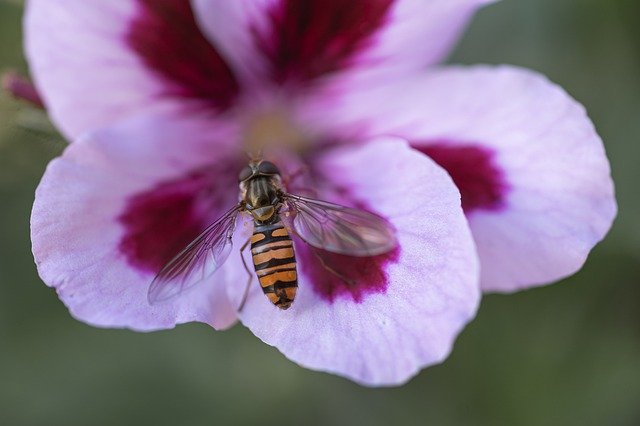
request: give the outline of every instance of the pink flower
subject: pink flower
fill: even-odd
[[[533,72],[512,67],[429,67],[442,60],[482,0],[233,0],[124,0],[105,2],[81,0],[29,0],[26,23],[27,52],[35,82],[54,122],[73,143],[49,166],[38,189],[32,217],[33,250],[40,274],[79,320],[101,327],[126,327],[143,331],[170,328],[181,322],[200,321],[222,330],[239,320],[256,335],[304,367],[340,374],[365,385],[397,385],[447,356],[459,331],[475,316],[481,290],[510,292],[554,281],[578,271],[593,246],[605,236],[617,211],[604,148],[583,108],[558,87]],[[393,252],[372,258],[330,257],[331,266],[355,282],[349,285],[326,271],[304,243],[295,240],[299,277],[298,297],[289,311],[278,310],[264,297],[254,279],[246,306],[237,312],[247,278],[237,248],[213,278],[180,297],[151,307],[147,302],[148,285],[164,263],[238,200],[237,174],[245,162],[241,141],[279,144],[275,160],[285,167],[301,162],[317,197],[371,210],[386,218],[396,229],[399,245]],[[235,237],[236,247],[251,228],[240,225]]]

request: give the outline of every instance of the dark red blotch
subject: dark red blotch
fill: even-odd
[[[278,83],[289,81],[307,81],[349,66],[356,54],[369,46],[375,33],[385,22],[394,0],[281,0],[268,12],[270,20],[270,30],[266,33],[260,33],[255,27],[252,30],[256,43],[268,60],[271,67],[271,78]]]
[[[465,144],[458,143],[454,144],[447,141],[432,141],[414,144],[414,148],[426,154],[447,171],[460,191],[463,208],[466,214],[476,210],[499,210],[505,207],[507,194],[509,190],[509,186],[502,171],[496,163],[495,152],[478,144],[469,143]]]
[[[190,2],[186,0],[136,0],[138,7],[138,13],[131,22],[126,37],[126,42],[138,54],[144,65],[166,83],[165,95],[196,99],[221,109],[230,107],[239,92],[239,85],[230,68],[201,32],[197,24]]]
[[[326,301],[332,303],[339,298],[344,298],[360,304],[368,295],[385,293],[389,283],[389,278],[386,270],[389,264],[396,263],[399,258],[400,250],[398,246],[392,251],[382,255],[370,257],[356,257],[337,254],[314,248],[303,243],[296,244],[296,256],[298,260],[298,264],[305,276],[309,277],[313,291]],[[340,275],[339,276],[327,269],[317,257],[321,256],[325,264]]]
[[[305,276],[309,278],[314,292],[329,303],[333,303],[338,298],[347,299],[360,304],[368,295],[385,293],[389,283],[389,277],[387,273],[388,266],[398,262],[400,255],[400,247],[396,246],[392,251],[381,255],[368,257],[359,257],[337,254],[315,248],[298,239],[295,247],[298,264]],[[334,185],[332,190],[340,204],[346,205],[366,211],[372,211],[367,203],[355,197],[346,186]]]
[[[214,220],[216,216],[234,205],[234,182],[224,177],[229,174],[224,170],[216,174],[209,170],[194,172],[179,179],[161,183],[147,191],[135,195],[128,199],[123,212],[118,219],[125,231],[119,245],[119,251],[123,253],[129,264],[136,268],[147,272],[156,273],[173,257],[185,247]]]

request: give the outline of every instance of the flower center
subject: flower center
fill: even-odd
[[[263,110],[249,115],[244,124],[243,129],[243,143],[245,151],[251,155],[259,156],[268,146],[268,151],[280,152],[301,153],[309,146],[309,136],[292,120],[290,115],[284,109],[276,108]]]

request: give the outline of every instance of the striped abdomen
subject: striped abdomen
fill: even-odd
[[[292,241],[288,232],[279,219],[270,225],[255,224],[254,232],[251,238],[251,249],[254,266],[263,291],[270,301],[280,308],[285,309],[289,308],[295,297],[297,286],[297,280],[296,263]]]

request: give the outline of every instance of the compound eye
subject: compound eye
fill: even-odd
[[[280,174],[279,170],[276,165],[271,162],[267,161],[263,161],[258,165],[258,170],[260,174],[269,175],[273,175]]]
[[[241,171],[238,178],[240,182],[242,182],[250,178],[253,174],[252,168],[249,166],[245,166]]]

